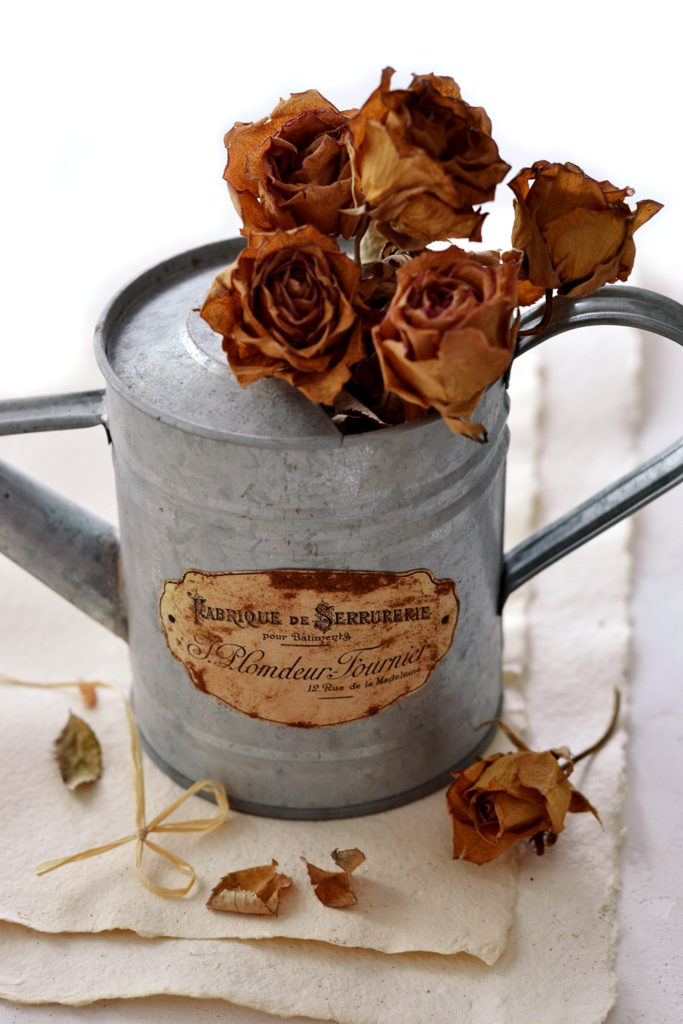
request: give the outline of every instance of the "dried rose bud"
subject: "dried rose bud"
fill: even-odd
[[[224,137],[229,159],[224,174],[234,204],[244,223],[243,235],[280,228],[286,229],[309,224],[326,234],[342,234],[350,238],[358,219],[347,211],[352,206],[351,171],[349,159],[350,136],[347,127],[348,115],[339,111],[315,90],[308,90],[281,101],[268,117],[256,122],[236,124]]]
[[[509,183],[515,195],[515,219],[511,243],[524,254],[520,277],[539,289],[558,289],[560,294],[577,297],[589,294],[608,282],[625,281],[631,272],[635,256],[634,232],[661,209],[661,204],[651,200],[639,201],[633,211],[624,200],[634,193],[630,188],[618,189],[608,181],[597,182],[575,165],[538,161],[530,168],[523,168]]]
[[[234,264],[214,279],[200,314],[217,333],[221,334],[230,366],[240,384],[246,386],[263,377],[277,377],[288,381],[314,402],[330,405],[350,376],[350,367],[366,356],[358,290],[361,270],[341,251],[335,242],[310,226],[253,237]]]
[[[452,78],[432,75],[414,76],[410,88],[390,91],[393,68],[384,68],[379,86],[348,124],[353,137],[354,194],[357,204],[365,203],[365,210],[384,236],[404,249],[413,250],[424,248],[430,241],[457,238],[480,239],[484,214],[473,208],[475,204],[493,199],[496,185],[502,181],[510,168],[499,156],[498,149],[491,135],[491,123],[483,108],[472,107],[461,98],[460,89]]]
[[[597,811],[568,780],[572,765],[571,760],[563,770],[554,753],[523,750],[509,754],[495,754],[472,765],[463,771],[453,773],[453,782],[447,792],[447,802],[453,828],[454,856],[480,865],[491,861],[522,840],[538,837],[537,846],[542,851],[544,841],[552,843],[563,828],[567,812],[591,812],[598,818]]]
[[[454,245],[443,251],[422,253],[397,271],[397,289],[383,319],[372,333],[386,388],[398,394],[406,405],[406,418],[413,418],[432,407],[439,411],[452,431],[480,440],[485,433],[481,424],[472,424],[470,419],[485,388],[498,379],[507,369],[514,347],[517,267],[515,262],[502,262],[485,266]]]

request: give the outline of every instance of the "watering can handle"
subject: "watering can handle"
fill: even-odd
[[[504,557],[500,607],[515,589],[549,565],[662,494],[683,480],[683,437],[671,446],[510,550]],[[611,325],[632,327],[660,335],[683,345],[683,306],[670,298],[642,289],[620,286],[607,286],[584,299],[555,299],[550,322],[542,333],[521,338],[516,357],[554,336],[578,327]],[[537,313],[532,311],[522,319],[522,328],[530,326]]]

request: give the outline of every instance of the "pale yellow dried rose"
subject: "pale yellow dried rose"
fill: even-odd
[[[458,85],[450,78],[431,74],[414,76],[408,89],[390,90],[393,68],[384,68],[379,86],[348,124],[353,137],[352,160],[355,198],[383,235],[404,249],[423,249],[430,241],[457,238],[481,239],[481,223],[486,216],[474,205],[493,199],[497,184],[501,182],[510,168],[500,157],[491,133],[491,123],[483,108],[470,106],[462,99]]]
[[[229,158],[224,174],[234,204],[244,223],[243,234],[280,228],[286,229],[309,224],[326,234],[341,234],[350,238],[359,219],[349,211],[352,206],[351,171],[349,156],[350,137],[347,126],[348,115],[340,111],[314,89],[282,99],[269,116],[257,122],[238,123],[224,136]]]
[[[396,271],[397,288],[381,323],[374,328],[372,334],[386,388],[398,395],[406,405],[406,418],[412,419],[433,407],[443,416],[451,430],[477,440],[485,440],[485,428],[470,419],[484,390],[506,371],[513,352],[517,325],[515,320],[517,267],[514,261],[483,264],[454,245],[445,250],[422,253]]]
[[[230,366],[240,384],[246,386],[263,377],[276,377],[286,380],[316,403],[331,404],[350,376],[352,365],[365,357],[364,328],[359,290],[360,270],[339,248],[333,240],[309,226],[253,236],[234,264],[215,278],[200,313],[216,333],[221,334]]]
[[[659,211],[661,204],[651,200],[638,201],[634,210],[624,201],[634,193],[631,188],[618,189],[608,181],[599,182],[588,176],[575,164],[538,161],[530,168],[523,168],[509,183],[515,195],[515,219],[511,243],[524,254],[520,277],[536,290],[557,289],[562,296],[583,297],[607,283],[627,280],[632,270],[635,256],[634,232]]]

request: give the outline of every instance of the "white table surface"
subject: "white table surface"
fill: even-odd
[[[404,74],[431,70],[457,78],[467,99],[487,106],[502,153],[516,168],[539,158],[575,160],[593,175],[635,185],[638,197],[664,200],[667,208],[637,236],[638,260],[633,282],[665,292],[683,302],[679,251],[683,206],[679,198],[680,142],[673,106],[680,95],[678,36],[667,4],[622,4],[617,12],[576,0],[569,19],[540,3],[525,4],[524,15],[504,3],[469,9],[439,0],[406,31],[405,22],[352,0],[344,5],[344,30],[320,41],[319,5],[301,2],[293,19],[271,2],[259,4],[257,40],[252,12],[213,0],[199,0],[191,6],[124,0],[111,9],[69,0],[56,5],[40,0],[6,16],[0,70],[7,152],[1,163],[3,336],[0,357],[0,397],[100,386],[89,345],[95,319],[111,294],[135,274],[174,252],[238,232],[222,183],[222,134],[233,122],[265,115],[280,94],[315,86],[344,108],[364,99],[388,62]],[[683,774],[683,538],[683,487],[638,513],[634,563],[632,708],[618,962],[620,995],[608,1024],[678,1024],[683,1003],[683,816],[680,797]],[[55,1021],[230,1022],[256,1024],[273,1018],[216,1002],[163,998],[82,1008],[0,1006],[0,1024]],[[647,339],[645,353],[642,449],[647,456],[682,432],[683,354],[671,343]],[[506,245],[496,232],[505,219],[493,214],[484,230],[488,245]]]

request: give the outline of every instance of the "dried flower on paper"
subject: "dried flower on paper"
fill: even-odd
[[[291,228],[309,224],[326,234],[351,236],[358,222],[358,216],[351,213],[352,200],[348,118],[314,89],[282,99],[269,116],[256,122],[236,124],[224,137],[229,159],[224,174],[234,204],[244,223],[243,234]]]
[[[366,356],[363,338],[362,302],[359,296],[360,270],[339,248],[335,242],[310,226],[253,237],[234,264],[215,278],[200,314],[221,335],[230,366],[240,384],[246,386],[263,377],[279,377],[297,387],[314,402],[330,405],[351,375],[351,366]]]
[[[102,770],[102,760],[100,744],[90,726],[82,719],[71,712],[67,723],[55,742],[55,750],[60,773],[64,782],[69,789],[73,790],[82,784],[96,781],[100,777]]]
[[[639,201],[634,210],[624,201],[634,193],[631,188],[618,189],[608,181],[599,182],[588,176],[576,164],[538,161],[530,168],[523,168],[509,183],[515,197],[515,218],[511,244],[524,253],[520,276],[539,289],[558,289],[560,294],[575,297],[585,296],[607,283],[626,281],[632,271],[635,255],[633,233],[661,209],[661,204],[651,200]]]
[[[573,758],[567,747],[540,752],[531,751],[500,719],[493,719],[517,748],[517,752],[505,754],[498,753],[477,761],[463,771],[452,772],[453,781],[446,794],[447,805],[452,820],[454,856],[478,864],[488,863],[522,840],[529,839],[535,843],[537,853],[542,854],[546,845],[553,845],[563,828],[567,813],[591,812],[599,822],[598,810],[568,781],[576,763],[601,749],[612,736],[617,724],[620,706],[620,692],[615,691],[614,709],[609,725],[599,740]]]
[[[446,795],[453,826],[454,856],[479,864],[486,863],[496,858],[511,846],[522,840],[547,833],[552,841],[563,829],[566,812],[590,811],[597,817],[597,811],[568,781],[567,775],[551,752],[522,751],[505,755],[496,754],[471,766],[463,771],[453,773],[454,780]]]
[[[365,860],[365,856],[357,847],[346,850],[334,850],[330,855],[340,870],[336,872],[321,869],[311,864],[304,858],[302,859],[306,865],[310,881],[314,888],[315,895],[325,907],[336,909],[343,909],[357,904],[358,900],[351,887],[351,873]]]
[[[457,238],[481,239],[481,226],[485,216],[473,205],[494,199],[495,189],[511,168],[500,157],[491,133],[491,123],[483,108],[471,106],[462,99],[459,87],[452,78],[430,74],[415,76],[407,89],[391,90],[392,68],[384,68],[379,86],[348,124],[354,140],[352,155],[355,198],[383,235],[406,250],[423,249],[430,241]]]
[[[226,874],[213,889],[207,902],[207,907],[213,910],[245,914],[278,916],[281,891],[291,886],[291,878],[283,874],[277,872],[278,862],[272,859],[271,864],[248,868]]]
[[[516,337],[517,267],[514,261],[483,263],[453,246],[446,250],[422,253],[397,270],[397,289],[381,323],[373,329],[372,334],[386,388],[400,396],[406,405],[406,418],[413,419],[432,406],[443,416],[452,431],[480,440],[485,437],[483,425],[470,423],[470,419],[485,388],[501,377],[509,365]]]

